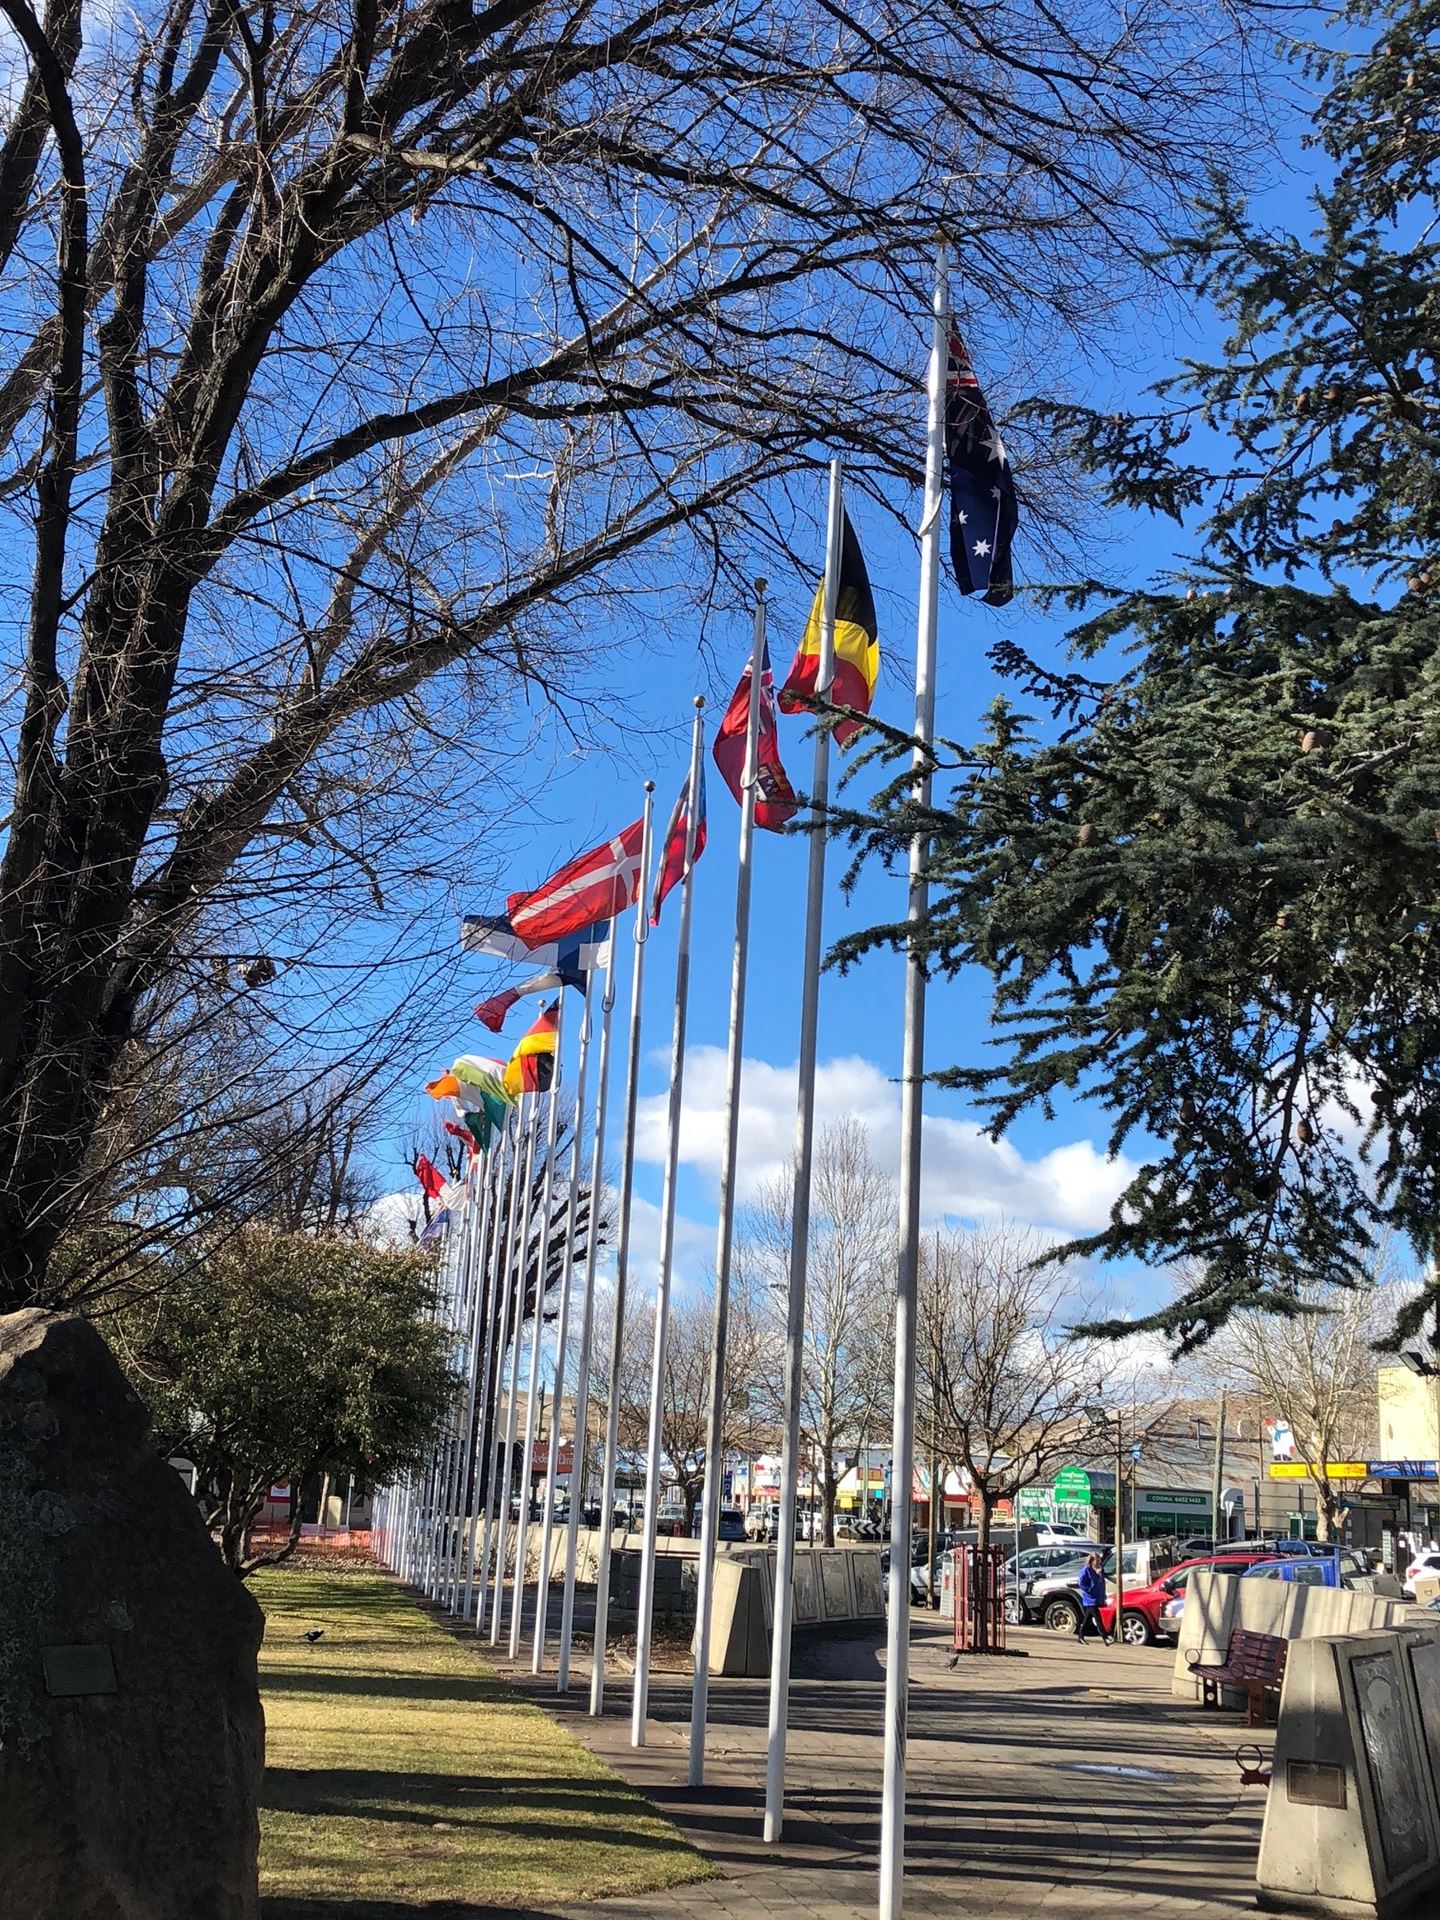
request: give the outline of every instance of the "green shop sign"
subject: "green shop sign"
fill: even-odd
[[[1092,1488],[1089,1474],[1083,1467],[1073,1466],[1064,1468],[1057,1474],[1054,1484],[1054,1497],[1057,1502],[1068,1504],[1089,1505],[1092,1499]]]
[[[1211,1499],[1208,1494],[1200,1492],[1157,1490],[1141,1490],[1138,1495],[1138,1507],[1142,1510],[1154,1511],[1161,1510],[1172,1512],[1183,1511],[1187,1513],[1201,1512],[1210,1513]]]

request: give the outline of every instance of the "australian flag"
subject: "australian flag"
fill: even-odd
[[[951,562],[962,594],[979,592],[987,604],[1004,605],[1013,595],[1011,544],[1019,516],[1014,479],[1005,449],[958,332],[951,330],[946,377],[945,451],[950,503]]]

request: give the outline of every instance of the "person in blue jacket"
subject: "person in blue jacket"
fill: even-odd
[[[1083,1643],[1092,1622],[1106,1647],[1111,1644],[1111,1637],[1104,1633],[1099,1611],[1106,1601],[1106,1585],[1100,1555],[1091,1553],[1079,1575],[1081,1609],[1076,1631],[1076,1638]]]

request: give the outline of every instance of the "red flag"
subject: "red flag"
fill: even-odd
[[[756,799],[755,819],[758,826],[778,831],[797,813],[799,804],[781,762],[772,675],[767,644],[762,655],[760,689],[761,705],[757,746]],[[715,765],[738,803],[742,798],[752,674],[748,664],[715,737],[712,751]]]
[[[443,1124],[445,1132],[460,1141],[466,1149],[468,1154],[472,1156],[480,1151],[479,1143],[469,1129],[455,1122],[447,1121]]]
[[[428,1198],[435,1199],[440,1197],[445,1187],[445,1180],[441,1173],[424,1154],[419,1154],[414,1164],[414,1171],[420,1182],[423,1191]]]
[[[662,903],[672,889],[684,879],[705,848],[707,836],[706,796],[703,764],[700,771],[699,800],[692,860],[687,867],[686,851],[689,834],[689,780],[688,776],[673,809],[667,828],[661,860],[657,869],[651,903],[651,925],[659,925]]]
[[[507,908],[512,930],[531,949],[561,939],[597,921],[613,918],[635,902],[639,888],[643,822],[636,821],[610,840],[571,861],[537,889],[508,896]]]
[[[507,989],[479,1004],[474,1009],[476,1017],[492,1032],[499,1033],[509,1012],[522,996],[518,989]]]

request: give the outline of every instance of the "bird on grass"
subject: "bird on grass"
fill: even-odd
[[[313,1646],[324,1636],[325,1629],[321,1628],[307,1630],[303,1636],[307,1643]]]

